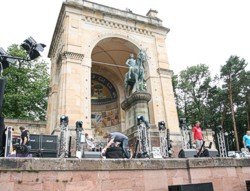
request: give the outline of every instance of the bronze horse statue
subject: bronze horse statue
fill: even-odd
[[[138,54],[136,59],[135,62],[134,66],[132,67],[131,68],[130,75],[128,71],[125,75],[125,81],[124,79],[125,87],[125,93],[126,97],[130,96],[134,87],[135,84],[136,86],[136,91],[145,91],[144,84],[145,84],[144,75],[144,63],[146,59],[146,57],[145,52],[141,50]]]

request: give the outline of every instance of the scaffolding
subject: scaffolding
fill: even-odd
[[[226,145],[225,141],[224,132],[222,128],[219,128],[219,130],[217,134],[217,138],[219,150],[219,153],[220,157],[227,157],[227,152]]]

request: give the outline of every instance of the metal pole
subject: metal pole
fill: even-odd
[[[9,58],[19,60],[27,61],[31,61],[31,59],[24,58],[11,56],[1,55],[0,54],[0,58]]]

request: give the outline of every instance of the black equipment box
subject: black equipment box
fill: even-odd
[[[106,154],[106,158],[124,158],[123,155],[123,151],[122,147],[109,147],[111,148],[107,148]]]
[[[201,157],[217,157],[218,155],[218,150],[216,149],[211,149],[208,148],[204,149],[205,150],[201,153]]]
[[[181,158],[191,158],[196,157],[197,153],[196,149],[183,149],[179,152],[178,157]]]
[[[246,185],[247,191],[250,191],[250,180],[246,180]]]
[[[176,185],[168,186],[168,190],[171,191],[214,191],[213,188],[212,182],[208,182],[210,183],[200,183],[194,184],[180,185]]]
[[[82,155],[82,158],[101,158],[101,153],[100,152],[96,152],[92,151],[93,152],[89,151],[84,151]]]
[[[56,158],[58,153],[58,136],[56,135],[44,135],[30,134],[30,142],[31,148],[30,153],[31,153],[33,157],[39,157],[52,158]]]

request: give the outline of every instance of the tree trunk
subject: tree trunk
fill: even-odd
[[[246,112],[247,118],[247,129],[250,130],[250,126],[249,117],[249,112],[248,111]]]
[[[221,120],[221,126],[223,127],[226,114],[227,108],[226,109],[226,104],[224,104],[224,106]]]
[[[229,96],[231,108],[232,118],[234,129],[234,131],[236,142],[237,151],[241,150],[239,148],[239,146],[238,135],[237,130],[235,118],[234,111],[233,97],[232,92],[232,84],[231,77],[230,75],[229,82]]]
[[[246,111],[247,125],[247,129],[250,130],[250,126],[249,115],[249,109],[248,111],[249,105],[248,98],[248,94],[246,94]]]

